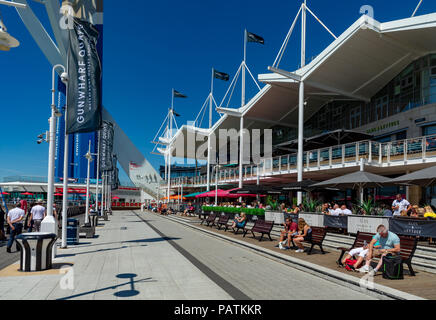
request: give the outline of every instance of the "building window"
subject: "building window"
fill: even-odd
[[[354,108],[350,111],[350,128],[353,129],[361,126],[361,106]]]
[[[387,117],[388,104],[388,100],[389,100],[387,95],[377,99],[376,102],[376,120],[380,120]]]
[[[423,135],[426,136],[432,135],[436,135],[436,125],[432,125],[434,126],[429,126],[423,127]]]

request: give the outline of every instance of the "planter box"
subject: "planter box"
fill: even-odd
[[[265,220],[268,221],[274,221],[275,224],[283,224],[285,218],[284,213],[281,212],[265,211]]]

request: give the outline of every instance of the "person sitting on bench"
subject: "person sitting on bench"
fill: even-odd
[[[394,255],[399,254],[401,250],[400,245],[400,240],[398,236],[394,233],[389,231],[384,225],[380,225],[377,229],[377,234],[373,238],[369,246],[368,252],[366,256],[366,265],[359,269],[360,272],[371,272],[374,276],[383,264],[383,258],[389,254]],[[377,257],[381,258],[380,259],[375,269],[370,271],[370,264],[372,259]],[[380,244],[380,249],[375,249],[374,247],[378,240]]]
[[[194,209],[190,201],[188,204],[188,205],[184,211],[181,215],[184,216],[188,216],[188,213],[192,212]]]
[[[287,249],[283,246],[287,243],[288,243],[288,249],[290,246],[290,244],[292,236],[294,236],[298,235],[298,227],[297,223],[293,222],[291,218],[286,218],[286,220],[284,224],[283,222],[284,230],[281,230],[281,233],[280,240],[277,246],[282,250],[283,250]]]
[[[365,243],[367,242],[365,240],[363,247],[358,248],[354,248],[345,256],[341,262],[341,266],[345,266],[346,264],[346,260],[355,258],[357,262],[352,265],[353,266],[349,265],[352,270],[355,271],[360,267],[366,257],[369,250],[369,244]],[[374,248],[379,249],[381,248],[380,244],[378,241],[374,244]]]
[[[243,228],[246,220],[246,214],[243,212],[242,212],[240,217],[236,217],[233,221],[232,228],[238,227],[239,228]]]
[[[299,218],[298,221],[298,226],[299,234],[294,238],[294,242],[299,249],[296,250],[297,253],[301,253],[304,252],[304,247],[301,242],[305,241],[310,242],[312,238],[312,230],[311,228],[306,222],[303,218]]]

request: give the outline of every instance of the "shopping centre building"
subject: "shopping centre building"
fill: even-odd
[[[251,132],[255,129],[272,129],[273,152],[272,157],[263,159],[259,164],[245,164],[235,168],[210,167],[209,182],[206,174],[184,184],[185,190],[192,188],[200,191],[215,185],[216,171],[219,185],[244,183],[244,185],[257,183],[278,185],[298,180],[298,125],[301,90],[300,83],[304,83],[304,103],[303,178],[321,181],[358,170],[364,161],[365,170],[389,177],[394,177],[436,164],[436,37],[436,13],[399,20],[381,23],[365,15],[361,17],[314,59],[302,68],[292,72],[281,70],[278,64],[268,68],[272,73],[258,75],[258,80],[265,85],[249,102],[237,109],[216,108],[223,116],[208,130],[184,125],[174,136],[168,150],[172,150],[172,156],[176,156],[175,146],[181,138],[186,144],[189,133],[195,133],[198,140],[206,140],[213,133],[217,136],[220,129],[242,128]],[[404,192],[412,203],[436,201],[436,189],[409,186],[389,189],[391,193]],[[180,180],[169,182],[174,193],[180,186]],[[229,142],[217,141],[216,145],[227,149]],[[196,150],[202,146],[203,141],[195,144]],[[207,151],[202,160],[208,160]],[[187,151],[185,157],[190,157]]]

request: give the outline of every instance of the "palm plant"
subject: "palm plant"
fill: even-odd
[[[273,211],[276,211],[279,205],[277,200],[273,200],[272,196],[270,195],[269,195],[266,200],[267,205],[269,205]]]
[[[368,215],[372,215],[375,212],[376,204],[373,200],[365,200],[363,201],[358,203],[357,206],[355,206],[356,209],[364,212]]]
[[[318,200],[308,199],[306,199],[308,198],[304,199],[303,204],[304,211],[309,212],[316,212],[318,207],[320,206],[320,202]]]

